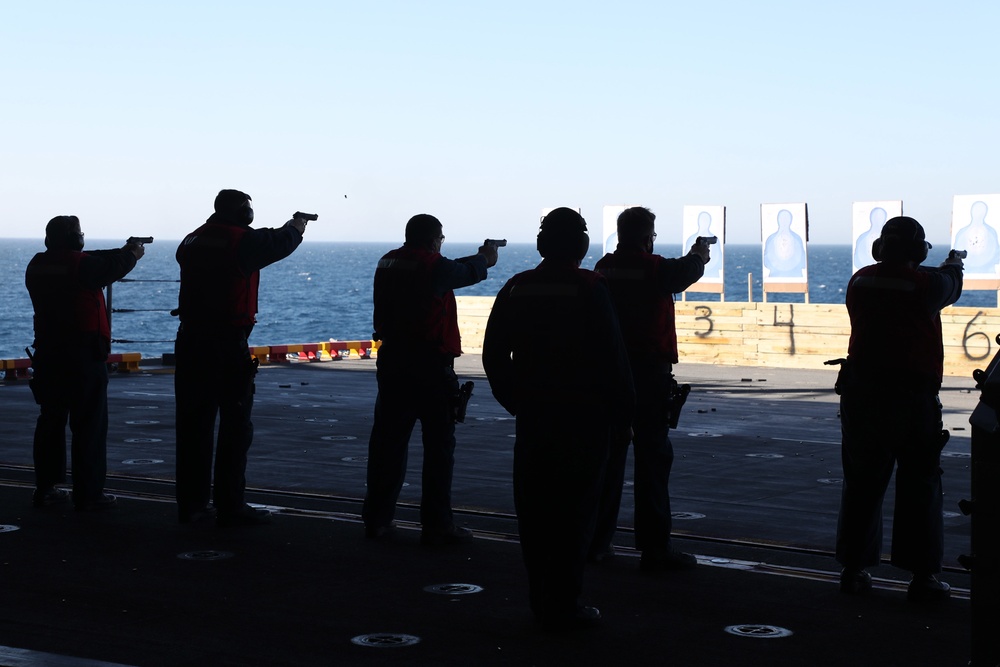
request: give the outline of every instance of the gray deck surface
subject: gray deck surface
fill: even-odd
[[[398,514],[401,530],[388,542],[365,541],[359,519],[375,387],[374,360],[264,366],[258,376],[254,420],[256,432],[248,469],[250,501],[275,508],[272,526],[230,530],[176,525],[173,504],[173,380],[168,368],[144,367],[143,372],[111,377],[108,488],[121,497],[120,507],[98,515],[31,508],[31,440],[36,409],[24,380],[0,385],[0,525],[12,526],[0,535],[0,664],[83,664],[61,656],[133,665],[494,664],[625,664],[641,660],[676,665],[966,665],[969,655],[969,577],[954,560],[970,548],[970,519],[958,513],[957,502],[969,496],[970,415],[979,398],[971,378],[947,378],[942,397],[951,438],[942,457],[946,495],[946,573],[956,596],[942,606],[922,607],[905,603],[905,573],[885,565],[875,570],[878,586],[873,596],[859,600],[838,594],[832,552],[840,490],[839,425],[833,371],[680,364],[675,374],[694,387],[673,440],[677,457],[671,479],[677,545],[698,555],[703,566],[692,572],[653,577],[639,574],[631,537],[631,495],[626,488],[615,562],[588,570],[585,597],[604,612],[605,625],[587,633],[551,636],[536,631],[527,608],[525,579],[517,546],[511,486],[514,421],[492,399],[478,356],[468,355],[456,364],[460,376],[477,382],[465,425],[459,425],[453,497],[458,519],[481,536],[471,546],[427,550],[417,546],[421,451],[418,426],[411,441],[410,467]],[[354,636],[379,632],[420,637],[417,645],[380,648],[352,644]],[[791,637],[762,639],[731,635],[724,628],[745,623],[792,630]],[[447,582],[480,585],[484,591],[465,595],[431,595],[423,587]],[[221,561],[183,560],[177,554],[213,551],[234,554]],[[891,488],[886,500],[886,536],[890,535]]]

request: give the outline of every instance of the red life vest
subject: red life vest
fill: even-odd
[[[599,259],[595,268],[608,282],[618,316],[623,338],[630,357],[678,362],[678,352],[674,318],[674,304],[672,294],[661,294],[658,269],[663,257],[648,253],[618,250]]]
[[[880,263],[860,269],[849,281],[846,300],[851,326],[848,354],[858,372],[863,375],[876,375],[886,381],[906,382],[914,378],[921,378],[940,383],[943,375],[943,349],[940,311],[928,307],[929,274],[902,266]]]
[[[403,246],[388,253],[380,259],[375,273],[373,298],[374,304],[373,321],[376,337],[390,345],[428,348],[455,357],[462,354],[454,293],[451,289],[440,295],[435,295],[432,280],[433,267],[442,256],[426,249]]]
[[[86,253],[81,251],[52,249],[35,255],[27,266],[25,281],[34,309],[35,346],[72,345],[83,336],[95,336],[103,342],[105,355],[110,348],[110,328],[103,290],[99,288],[87,288],[81,285],[79,275],[79,266]]]
[[[255,324],[258,306],[259,270],[245,275],[239,266],[238,255],[239,242],[248,231],[247,227],[208,222],[189,234],[181,243],[176,252],[176,259],[180,267],[179,315],[182,322],[198,326],[202,325],[247,327]]]

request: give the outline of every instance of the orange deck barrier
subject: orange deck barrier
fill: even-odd
[[[359,359],[370,359],[376,356],[380,343],[375,341],[331,341],[325,342],[263,346],[250,346],[250,352],[261,364],[297,362],[327,362],[350,358]],[[0,379],[12,380],[30,377],[31,360],[26,358],[0,360]],[[113,372],[133,372],[139,370],[142,355],[136,352],[111,354],[108,358],[109,369]]]
[[[0,360],[2,367],[4,379],[9,380],[14,380],[28,377],[31,364],[31,360],[26,358],[17,359]]]
[[[274,363],[286,363],[291,361],[302,362],[323,362],[340,360],[352,357],[356,359],[369,359],[376,355],[380,343],[375,341],[336,341],[332,340],[327,342],[260,346],[250,347],[251,354],[258,359],[261,364]]]
[[[141,359],[141,353],[115,353],[109,355],[107,362],[110,365],[115,365],[116,372],[129,372],[138,371]]]
[[[0,360],[0,370],[2,370],[3,379],[9,381],[29,378],[32,364],[31,360],[26,358]],[[141,353],[120,353],[110,354],[107,361],[110,370],[114,372],[131,372],[140,370]]]

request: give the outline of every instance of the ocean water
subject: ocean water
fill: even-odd
[[[398,243],[319,243],[306,241],[293,255],[261,271],[260,314],[250,341],[252,345],[288,344],[336,340],[366,340],[371,337],[372,280],[377,260]],[[156,242],[146,246],[146,255],[124,282],[114,284],[112,291],[112,335],[114,352],[140,352],[145,357],[157,357],[172,350],[177,321],[168,311],[176,307],[179,271],[174,256],[178,241]],[[34,254],[44,249],[42,240],[0,239],[0,280],[4,286],[0,295],[0,359],[25,357],[24,348],[32,342],[32,309],[24,283],[25,266]],[[810,303],[842,303],[852,267],[850,246],[814,245],[808,247]],[[727,245],[725,251],[725,300],[731,302],[747,301],[749,273],[752,277],[753,301],[762,301],[760,245]],[[512,274],[534,267],[540,259],[533,244],[512,244],[500,249],[500,259],[484,282],[458,291],[459,295],[494,296]],[[997,295],[991,292],[965,292],[957,306],[996,307]],[[452,258],[474,254],[477,244],[446,243],[442,252]],[[768,294],[769,302],[803,302],[801,294]],[[680,245],[658,244],[655,251],[666,256],[680,256]],[[592,268],[603,252],[596,244],[583,262],[584,268]],[[936,264],[943,260],[946,250],[933,249],[927,263]],[[121,242],[87,241],[90,248],[117,247]],[[707,301],[718,300],[718,294],[696,294],[688,298]]]

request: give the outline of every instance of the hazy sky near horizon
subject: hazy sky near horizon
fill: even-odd
[[[902,199],[903,211],[925,223],[930,241],[947,245],[953,195],[1000,193],[997,63],[1000,4],[987,0],[956,3],[876,0],[817,3],[796,1],[608,2],[345,2],[321,1],[27,2],[0,0],[0,110],[3,156],[0,166],[0,237],[37,237],[54,214],[77,214],[89,239],[144,235],[177,240],[205,220],[219,188],[243,189],[254,197],[257,227],[281,224],[297,209],[321,214],[308,228],[306,240],[401,241],[406,219],[419,212],[440,217],[449,241],[473,241],[488,237],[533,241],[542,207],[579,206],[599,241],[603,205],[643,203],[657,212],[660,241],[680,242],[683,205],[726,205],[728,242],[759,243],[761,203],[807,202],[811,243],[851,243],[851,202]]]

